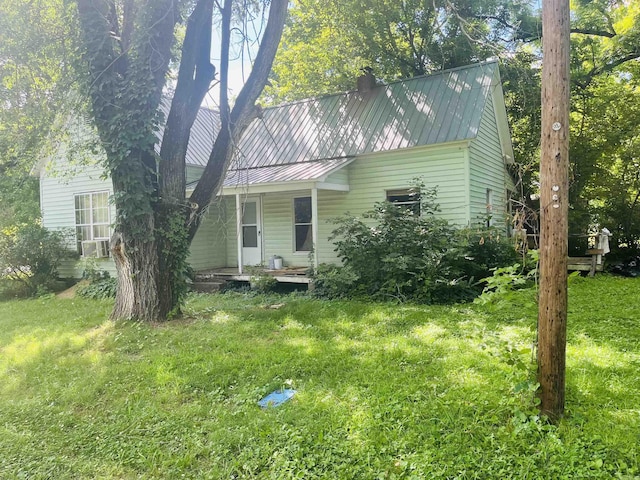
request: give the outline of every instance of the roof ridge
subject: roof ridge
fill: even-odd
[[[498,64],[499,59],[488,59],[483,61],[460,66],[416,76],[400,79],[377,85],[373,88],[376,90],[400,83],[405,83],[430,77],[436,77],[456,71],[466,70],[492,64]],[[298,105],[304,104],[333,97],[342,96],[346,96],[360,92],[356,89],[346,91],[330,93],[282,103],[275,105],[264,107],[264,111],[273,110]]]

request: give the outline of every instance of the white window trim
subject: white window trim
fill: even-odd
[[[309,225],[312,230],[312,239],[314,232],[314,224],[313,220],[314,216],[313,207],[313,200],[311,195],[299,195],[292,198],[292,252],[294,255],[305,256],[309,255],[313,250],[313,246],[311,250],[296,250],[296,225]],[[307,223],[296,223],[295,207],[296,199],[303,199],[307,198],[311,200],[311,221]]]
[[[409,209],[411,206],[418,205],[418,216],[422,216],[421,195],[421,191],[416,191],[415,187],[407,187],[405,188],[398,188],[385,190],[385,201],[389,202],[397,206],[407,206]],[[400,196],[411,195],[413,189],[414,194],[418,193],[417,194],[418,198],[415,200],[403,202],[395,202],[389,199],[390,196]]]
[[[486,188],[485,200],[486,204],[486,218],[487,216],[486,224],[486,228],[490,228],[495,225],[494,212],[494,193],[492,188]]]
[[[110,241],[112,231],[111,226],[111,209],[109,203],[107,203],[108,218],[107,222],[101,222],[97,223],[93,221],[93,195],[107,194],[107,202],[109,202],[110,190],[98,190],[96,191],[91,191],[76,193],[73,194],[74,218],[74,233],[76,240],[76,245],[80,242],[78,235],[78,227],[90,227],[91,238],[81,240],[84,241],[99,241],[103,240]],[[81,196],[89,196],[90,205],[89,210],[90,217],[90,222],[81,224],[77,223],[76,216],[77,212],[76,203],[76,199]],[[95,237],[93,233],[93,226],[108,226],[109,235],[105,237]]]

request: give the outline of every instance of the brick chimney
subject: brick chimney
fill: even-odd
[[[364,67],[362,70],[363,74],[357,78],[357,90],[361,93],[367,93],[377,86],[376,78],[373,74],[373,69],[370,67]]]

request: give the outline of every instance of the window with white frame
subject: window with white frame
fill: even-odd
[[[76,236],[78,252],[82,254],[82,242],[93,240],[109,240],[110,234],[109,193],[106,191],[75,194],[75,220]]]
[[[313,246],[312,207],[311,197],[299,197],[294,199],[294,246],[295,252],[308,252],[312,250]]]
[[[404,189],[390,190],[386,191],[386,197],[387,201],[411,211],[416,216],[420,216],[421,210],[421,200],[420,191],[415,188]]]
[[[494,226],[493,213],[493,193],[492,189],[488,188],[486,190],[486,227],[488,228]]]

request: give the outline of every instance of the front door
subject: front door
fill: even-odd
[[[262,264],[262,242],[261,209],[260,198],[255,198],[248,198],[243,201],[242,206],[242,253],[243,265],[248,265],[250,266]]]

